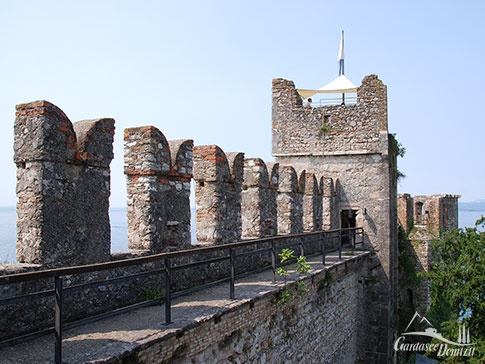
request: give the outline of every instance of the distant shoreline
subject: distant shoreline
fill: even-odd
[[[14,263],[16,254],[16,206],[0,206],[0,263],[6,261],[10,263]],[[128,244],[126,214],[126,208],[122,207],[112,207],[110,209],[112,252],[128,249]],[[485,202],[477,202],[459,203],[459,228],[470,227],[474,227],[475,223],[482,215],[485,216]],[[195,208],[191,207],[191,229],[192,241],[196,241],[195,232]]]

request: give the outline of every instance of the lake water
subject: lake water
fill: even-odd
[[[16,214],[15,207],[0,207],[0,262],[15,262],[16,226]],[[126,211],[124,208],[111,208],[110,212],[112,245],[111,250],[113,252],[128,249]],[[485,210],[481,211],[469,211],[459,210],[459,227],[469,227],[474,226],[475,222],[481,215],[485,215]],[[192,241],[195,241],[195,212],[192,210]]]

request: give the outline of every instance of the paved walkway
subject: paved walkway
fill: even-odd
[[[229,300],[229,284],[221,284],[207,289],[174,299],[172,303],[172,324],[165,326],[164,305],[154,306],[144,308],[65,331],[63,340],[62,353],[63,363],[75,364],[88,363],[108,363],[130,352],[136,347],[154,342],[183,328],[201,321],[210,320],[214,315],[241,304],[251,299],[279,289],[284,284],[280,279],[275,285],[271,282],[272,272],[268,270],[236,281],[235,290],[236,300]],[[53,334],[0,350],[0,364],[49,364],[54,362],[54,339]],[[308,262],[312,268],[310,274],[319,272],[332,266],[342,263],[350,258],[366,253],[356,251],[354,256],[344,254],[341,261],[336,254],[327,254],[325,268],[321,263],[321,256],[311,258]],[[297,275],[291,275],[289,281],[294,281]],[[295,267],[289,266],[290,272]]]

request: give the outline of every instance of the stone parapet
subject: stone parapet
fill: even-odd
[[[336,229],[338,226],[338,212],[335,207],[335,194],[336,196],[333,180],[332,178],[321,177],[319,184],[321,203],[321,211],[322,229],[325,230]]]
[[[215,145],[209,146],[198,146],[194,148],[194,178],[196,182],[195,194],[196,204],[196,210],[197,242],[202,243],[221,243],[234,242],[241,239],[242,229],[241,206],[241,189],[244,170],[244,153],[230,153],[226,155],[222,149]]]
[[[275,188],[271,185],[268,170],[263,160],[259,158],[244,159],[244,175],[242,189],[242,238],[251,238],[277,235],[277,220],[276,197]]]
[[[274,156],[292,155],[296,156],[350,154],[369,154],[376,153],[387,154],[387,87],[374,75],[369,75],[364,78],[357,92],[357,104],[349,105],[326,106],[314,108],[303,107],[301,100],[292,81],[277,79],[273,79],[273,146],[272,150]]]
[[[114,119],[100,119],[79,121],[73,124],[59,108],[45,100],[30,103],[18,105],[14,130],[14,160],[17,165],[17,261],[24,263],[40,264],[46,266],[66,266],[102,262],[110,259],[110,226],[109,217],[110,173],[109,166],[113,156]]]
[[[322,230],[322,200],[316,177],[313,173],[307,173],[303,171],[300,176],[300,191],[302,194],[302,208],[303,230],[305,232],[309,232]]]
[[[300,186],[297,174],[294,168],[290,166],[286,166],[278,165],[278,191],[277,202],[278,234],[288,234],[301,233],[303,230],[303,196],[300,190]]]
[[[155,253],[183,249],[189,247],[191,242],[190,227],[190,184],[193,174],[193,140],[185,140],[167,141],[163,133],[153,126],[125,129],[124,141],[125,155],[124,153],[125,171],[127,179],[127,208],[128,230],[128,245],[130,249],[147,250]]]

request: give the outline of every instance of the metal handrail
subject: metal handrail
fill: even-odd
[[[319,99],[319,100],[312,103],[312,107],[332,106],[339,105],[342,103],[342,97],[338,97],[334,98],[327,98]],[[355,105],[357,102],[357,96],[345,96],[345,104]]]
[[[0,341],[0,348],[32,339],[36,337],[54,332],[56,338],[54,355],[56,364],[61,363],[62,359],[62,331],[95,321],[161,302],[165,302],[165,318],[166,324],[171,324],[171,299],[225,282],[230,281],[230,299],[235,299],[235,279],[243,277],[269,268],[273,269],[273,283],[276,279],[276,268],[283,265],[292,264],[294,260],[284,263],[276,263],[276,250],[299,246],[301,255],[305,255],[305,245],[321,242],[321,249],[315,253],[308,256],[322,255],[322,264],[325,265],[325,254],[338,250],[340,260],[342,256],[342,237],[352,238],[350,246],[353,251],[356,247],[356,235],[360,234],[362,238],[359,244],[363,244],[364,233],[363,228],[359,227],[270,237],[220,245],[159,254],[143,257],[133,258],[119,261],[52,269],[0,276],[0,285],[12,284],[49,278],[54,278],[54,289],[0,299],[0,306],[16,303],[30,301],[48,296],[55,296],[55,314],[54,327],[26,333]],[[102,285],[118,283],[142,277],[164,274],[165,286],[165,296],[137,303],[110,311],[81,319],[73,322],[63,323],[62,319],[63,299],[64,294]],[[203,284],[199,286],[175,292],[171,292],[171,272],[192,268],[201,265],[220,262],[230,260],[230,268],[229,277]],[[77,285],[63,288],[61,277],[136,265],[164,260],[164,267],[160,269]],[[255,269],[238,275],[235,269],[235,260],[252,255],[268,253],[271,257],[271,265]],[[194,256],[206,252],[213,252],[222,250],[229,250],[229,255],[180,265],[172,266],[172,259],[179,257]],[[308,241],[300,241],[276,247],[276,242],[286,239],[311,236],[322,235],[322,237]],[[271,247],[236,254],[236,249],[266,242],[270,242]],[[326,250],[326,242],[333,239],[338,239],[338,249]]]
[[[0,285],[12,283],[17,283],[40,279],[53,278],[57,276],[73,275],[98,271],[102,271],[117,268],[148,263],[165,259],[187,256],[200,253],[217,251],[227,249],[253,245],[254,244],[299,237],[304,236],[316,235],[324,233],[327,234],[340,231],[357,230],[363,228],[349,228],[294,234],[273,236],[269,237],[248,240],[241,242],[222,244],[209,247],[196,248],[172,252],[162,253],[142,257],[132,258],[116,261],[84,265],[51,269],[0,276]]]

